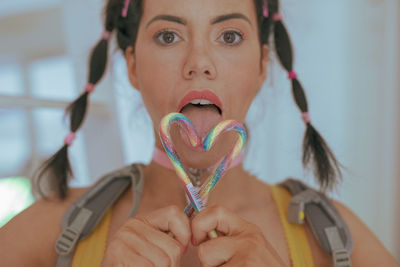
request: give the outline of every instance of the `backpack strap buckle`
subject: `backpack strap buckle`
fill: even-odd
[[[78,241],[85,226],[91,217],[92,213],[89,209],[81,208],[71,224],[63,230],[61,234],[56,242],[55,247],[56,252],[60,255],[67,255],[72,252],[74,248],[77,241]]]
[[[333,267],[351,267],[351,265],[350,256],[348,252],[345,248],[339,234],[338,228],[335,226],[331,227],[328,227],[324,229],[325,232],[330,246],[332,251],[333,263]]]

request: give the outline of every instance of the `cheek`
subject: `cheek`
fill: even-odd
[[[142,88],[141,93],[144,103],[151,117],[155,120],[159,120],[163,116],[169,112],[176,111],[174,110],[169,110],[176,105],[174,97],[175,96],[174,87],[178,78],[177,76],[179,73],[177,66],[178,66],[176,57],[170,55],[168,56],[164,53],[159,55],[153,51],[144,49],[138,51],[137,62],[138,76],[140,88]]]
[[[245,119],[248,109],[256,94],[259,89],[258,87],[259,73],[260,72],[259,65],[259,54],[250,51],[246,53],[237,53],[241,56],[236,56],[231,59],[226,61],[222,70],[220,73],[225,81],[227,102],[229,106],[231,115],[238,119]]]

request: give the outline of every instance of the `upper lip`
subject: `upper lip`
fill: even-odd
[[[188,93],[181,99],[177,112],[180,112],[185,105],[189,104],[192,100],[199,99],[204,99],[209,101],[216,105],[220,110],[221,114],[222,112],[222,103],[216,94],[215,95],[212,91],[208,90],[199,91],[193,90]]]

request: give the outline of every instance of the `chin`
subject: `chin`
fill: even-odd
[[[181,153],[182,155],[180,156],[182,163],[185,167],[188,167],[198,169],[205,169],[210,167],[216,164],[220,159],[215,153],[209,152],[204,152],[186,151],[186,153]]]
[[[190,147],[186,146],[179,147],[179,151],[178,149],[177,152],[184,166],[199,169],[203,169],[208,168],[218,163],[218,161],[222,159],[226,154],[228,154],[231,148],[230,146],[224,146],[221,142],[213,148],[209,151],[205,151],[201,152],[195,151]]]

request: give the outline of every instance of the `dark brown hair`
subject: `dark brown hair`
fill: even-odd
[[[274,47],[280,63],[288,73],[293,73],[293,55],[291,42],[288,33],[284,24],[277,14],[279,14],[279,0],[253,0],[255,5],[261,54],[263,43]],[[339,163],[331,150],[322,137],[309,121],[306,121],[306,130],[303,141],[303,152],[302,161],[304,168],[312,168],[316,179],[320,186],[324,190],[332,188],[342,176]],[[143,11],[143,0],[131,0],[128,7],[127,17],[122,16],[122,11],[124,7],[124,0],[108,0],[104,10],[104,28],[107,33],[115,32],[119,48],[124,52],[128,46],[135,46],[139,26]],[[68,144],[65,145],[39,167],[36,176],[35,187],[42,196],[45,196],[40,189],[40,180],[45,177],[61,199],[65,199],[68,192],[68,180],[72,173],[68,158]],[[108,39],[103,37],[93,48],[89,59],[88,84],[95,86],[102,77],[106,68],[107,61]],[[85,91],[73,102],[67,107],[66,112],[70,119],[70,132],[75,133],[81,126],[85,117],[89,92]],[[308,112],[308,106],[305,93],[301,84],[297,77],[291,76],[292,92],[296,105],[303,114]],[[263,17],[263,2],[268,2],[269,17]]]

